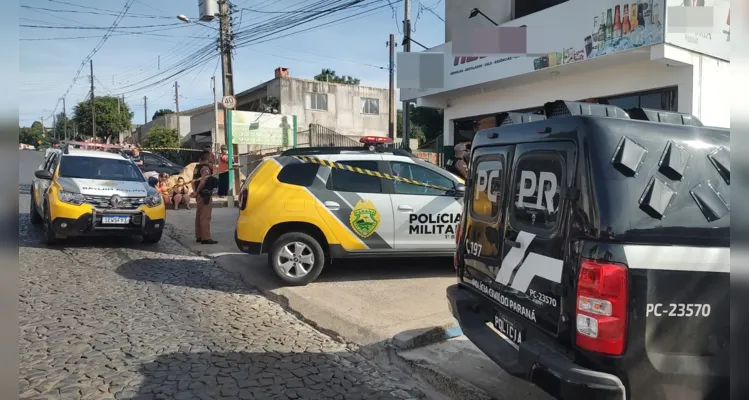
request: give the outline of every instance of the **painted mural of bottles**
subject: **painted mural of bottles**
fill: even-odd
[[[646,27],[645,26],[645,19],[644,14],[647,7],[647,3],[645,2],[648,0],[638,0],[637,12],[637,16],[638,26]]]
[[[616,4],[615,9],[613,24],[613,39],[616,40],[622,37],[622,26],[621,21],[620,6]]]
[[[651,0],[650,0],[651,16],[651,24],[658,25],[660,25],[660,18],[659,7],[660,7],[657,1]]]
[[[606,24],[605,39],[606,42],[610,42],[613,38],[613,20],[612,9],[608,9],[607,14]]]
[[[631,31],[631,27],[629,13],[629,6],[628,4],[624,4],[623,8],[623,12],[622,31],[622,35],[628,35]]]
[[[603,49],[605,47],[606,37],[606,30],[605,15],[606,14],[602,13],[599,24],[598,38],[599,42],[599,49]]]
[[[643,13],[644,21],[644,25],[648,25],[652,24],[652,0],[644,0],[646,1],[641,5],[645,7]]]
[[[630,18],[631,30],[635,30],[636,29],[638,25],[637,10],[637,3],[632,3],[631,6],[630,13],[631,11]]]

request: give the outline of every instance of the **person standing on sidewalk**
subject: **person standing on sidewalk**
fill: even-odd
[[[220,154],[218,158],[218,171],[219,175],[218,194],[219,197],[223,197],[227,196],[228,192],[229,184],[229,175],[228,173],[229,167],[228,150],[226,145],[222,145],[220,149]]]
[[[196,241],[203,244],[216,244],[217,242],[211,238],[210,227],[212,208],[211,198],[216,179],[213,175],[213,171],[210,152],[203,152],[200,157],[198,166],[195,168],[193,176],[193,191],[190,196],[196,198],[197,206],[195,221],[195,231]]]

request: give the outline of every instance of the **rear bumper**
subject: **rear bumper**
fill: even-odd
[[[155,234],[163,230],[165,223],[165,219],[152,219],[144,212],[121,212],[103,213],[95,211],[91,213],[86,213],[76,218],[57,217],[51,223],[51,228],[54,233],[65,237],[84,236],[127,235],[144,235]],[[102,224],[102,217],[107,214],[122,215],[126,215],[130,217],[130,221],[128,224],[107,226]]]
[[[447,297],[451,313],[459,323],[465,336],[492,360],[510,374],[533,383],[561,400],[583,399],[588,398],[599,400],[623,400],[627,399],[625,386],[617,376],[583,368],[576,364],[570,359],[544,342],[531,340],[522,343],[517,349],[506,341],[487,325],[493,318],[493,306],[487,300],[457,284],[447,288]]]
[[[238,238],[236,229],[234,235],[236,244],[239,250],[245,253],[256,255],[261,254],[262,248],[262,243],[246,241],[242,240]]]

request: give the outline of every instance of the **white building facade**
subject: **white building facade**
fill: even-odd
[[[400,89],[401,100],[410,100],[421,106],[444,109],[444,145],[449,157],[455,143],[470,141],[478,130],[498,126],[497,114],[510,111],[537,112],[547,102],[558,100],[583,101],[591,98],[627,109],[637,107],[658,109],[693,114],[707,126],[730,127],[729,87],[730,18],[729,0],[595,0],[446,0],[446,43],[427,51],[444,53],[444,83],[440,89]],[[527,27],[527,50],[532,56],[488,55],[481,57],[461,57],[465,52],[453,51],[452,46],[465,31],[478,35],[476,28],[494,27],[490,19],[502,27]],[[679,11],[673,7],[704,5],[703,9],[713,13],[714,24],[709,28],[684,29],[677,21]]]

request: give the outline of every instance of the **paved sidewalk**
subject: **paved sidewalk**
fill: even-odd
[[[237,208],[215,208],[212,215],[212,237],[220,243],[212,245],[196,244],[194,234],[194,210],[168,211],[167,224],[169,235],[196,253],[216,259],[217,265],[226,270],[238,273],[247,284],[258,289],[271,299],[281,304],[320,330],[358,346],[363,352],[380,355],[388,354],[390,359],[452,398],[469,400],[527,398],[531,400],[550,400],[547,396],[537,388],[508,375],[463,337],[432,343],[438,338],[423,334],[428,331],[452,337],[460,334],[459,327],[455,332],[455,321],[448,310],[445,295],[445,288],[455,282],[452,260],[445,260],[443,265],[411,259],[406,261],[358,260],[354,263],[337,262],[323,271],[318,280],[304,287],[283,287],[267,265],[267,256],[252,256],[239,252],[234,241],[235,224],[238,213]],[[426,344],[418,340],[433,340]],[[399,344],[408,348],[399,349]]]
[[[167,226],[172,236],[193,251],[205,256],[216,258],[221,267],[241,274],[246,283],[257,288],[274,300],[283,304],[319,328],[357,345],[380,351],[396,334],[418,332],[438,327],[447,329],[456,323],[448,311],[445,297],[445,288],[455,280],[451,260],[398,262],[378,260],[360,260],[355,263],[337,261],[323,271],[318,280],[304,287],[283,287],[267,265],[267,256],[252,256],[239,252],[234,241],[235,224],[238,212],[237,208],[215,208],[212,215],[212,237],[219,244],[207,245],[196,243],[194,233],[194,210],[168,210]]]

